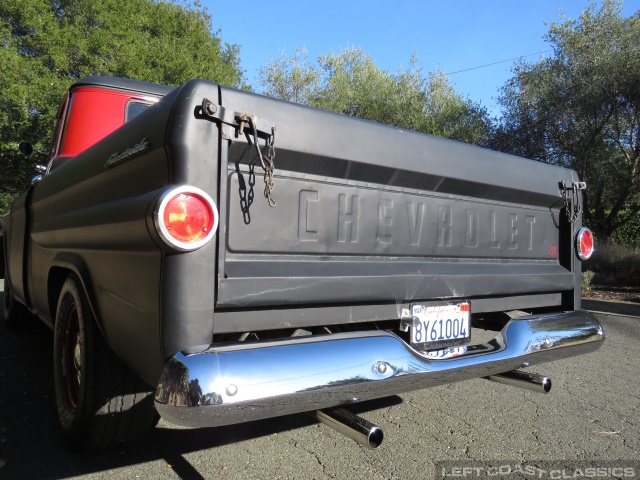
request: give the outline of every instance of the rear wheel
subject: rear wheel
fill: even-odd
[[[158,415],[153,405],[153,388],[144,382],[117,358],[105,341],[97,326],[87,301],[77,282],[72,276],[65,281],[60,294],[56,314],[54,334],[54,377],[57,412],[63,437],[68,446],[75,450],[86,451],[102,450],[129,443],[140,438],[157,423]]]

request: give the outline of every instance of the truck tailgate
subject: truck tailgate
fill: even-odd
[[[263,173],[249,132],[223,145],[221,163],[220,215],[226,230],[220,232],[217,301],[218,308],[301,304],[406,302],[416,300],[483,297],[572,291],[575,282],[570,259],[563,258],[559,248],[564,214],[560,185],[577,179],[572,171],[451,141],[229,89],[220,88],[223,107],[264,118],[276,124],[275,188],[272,194],[278,205],[272,209],[263,197]],[[234,129],[223,127],[223,136],[233,136]]]

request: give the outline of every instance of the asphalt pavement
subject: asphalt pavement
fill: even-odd
[[[19,331],[9,331],[0,320],[0,479],[42,479],[65,478],[99,479],[142,478],[195,479],[420,479],[462,477],[459,465],[494,465],[497,473],[525,465],[548,473],[517,478],[551,478],[547,465],[588,465],[602,469],[592,471],[611,474],[605,478],[640,478],[640,356],[636,353],[640,339],[640,318],[620,315],[597,314],[607,333],[603,347],[595,353],[535,367],[535,371],[551,376],[554,385],[550,394],[544,395],[479,379],[415,392],[350,407],[352,411],[383,427],[386,440],[378,450],[368,450],[303,414],[226,427],[190,430],[179,428],[163,421],[140,443],[120,450],[85,456],[71,453],[62,446],[57,433],[52,393],[52,333],[35,319]],[[628,470],[612,471],[618,465],[635,470]]]

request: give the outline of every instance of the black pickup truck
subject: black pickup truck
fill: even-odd
[[[478,377],[547,392],[550,379],[518,369],[593,351],[601,345],[605,333],[591,314],[580,310],[581,261],[593,252],[592,233],[581,226],[581,183],[573,171],[447,140],[285,102],[194,79],[177,88],[111,77],[86,77],[73,85],[63,100],[49,158],[31,185],[2,216],[0,269],[4,278],[4,318],[9,327],[18,325],[30,313],[53,329],[55,395],[63,437],[71,447],[84,450],[102,449],[138,438],[157,422],[158,413],[170,422],[187,426],[217,426],[306,411],[371,448],[382,441],[382,431],[337,406]]]

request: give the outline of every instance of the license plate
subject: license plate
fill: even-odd
[[[470,331],[469,320],[470,306],[468,302],[459,304],[439,305],[431,305],[411,304],[413,320],[410,330],[410,343],[413,348],[420,350],[432,350],[461,345],[470,343]]]

